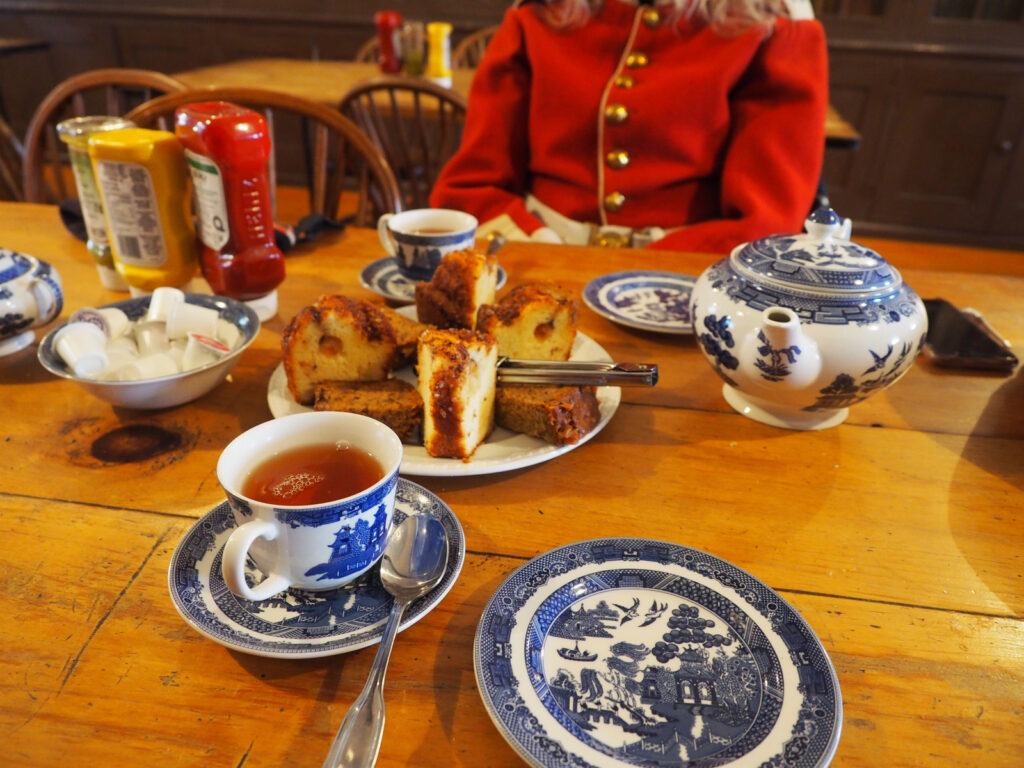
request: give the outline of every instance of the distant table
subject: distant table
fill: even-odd
[[[475,686],[472,639],[485,604],[502,580],[531,557],[569,542],[604,536],[640,536],[686,544],[725,558],[774,586],[815,628],[837,669],[844,700],[843,731],[834,766],[1020,766],[1024,747],[1024,407],[1024,373],[1011,378],[945,371],[922,359],[893,387],[852,408],[847,423],[823,432],[790,432],[761,425],[732,412],[695,339],[626,330],[581,307],[579,325],[616,359],[659,362],[662,379],[654,389],[623,389],[621,406],[605,430],[575,451],[529,469],[482,477],[417,479],[445,500],[463,522],[468,551],[461,577],[439,607],[399,637],[387,676],[387,724],[378,768],[518,768],[524,764],[491,723]],[[224,499],[214,473],[219,453],[237,434],[269,418],[267,388],[288,318],[324,292],[371,297],[359,284],[360,268],[381,254],[376,231],[352,228],[290,253],[278,317],[267,323],[226,381],[196,403],[147,413],[115,408],[41,369],[31,348],[0,362],[0,398],[4,416],[0,455],[0,736],[3,766],[316,767],[365,679],[375,648],[318,660],[266,659],[227,650],[197,633],[178,616],[167,594],[167,569],[173,550],[191,524]],[[1024,254],[894,242],[882,250],[918,292],[978,308],[1017,348],[1024,346]],[[100,287],[87,247],[66,232],[53,206],[0,203],[1,243],[48,260],[61,272],[67,295],[63,314],[123,298]],[[629,250],[509,243],[498,255],[513,284],[537,279],[559,282],[576,295],[594,276],[635,267],[642,254]],[[92,446],[130,425],[158,439],[121,464],[104,460]],[[643,252],[646,267],[696,274],[715,258],[709,254]]]
[[[315,61],[273,58],[243,60],[177,73],[173,76],[191,88],[214,87],[255,87],[273,89],[335,107],[354,85],[380,75],[377,64],[346,61]],[[856,147],[860,141],[860,134],[830,105],[826,119],[826,144],[831,147]],[[453,89],[467,97],[475,70],[459,69],[453,71]]]
[[[0,92],[0,141],[8,145],[0,149],[0,188],[18,200],[21,196],[19,178],[20,173],[18,160],[23,156],[23,145],[7,121],[2,92]],[[19,53],[46,49],[49,44],[46,40],[34,38],[20,38],[0,37],[0,58]]]

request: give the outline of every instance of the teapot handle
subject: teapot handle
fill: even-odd
[[[38,308],[37,325],[43,325],[55,319],[63,309],[63,294],[60,285],[49,272],[37,272],[33,278],[30,287]]]

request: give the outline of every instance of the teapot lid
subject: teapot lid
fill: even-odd
[[[849,241],[850,221],[841,219],[832,208],[821,207],[814,211],[805,221],[806,234],[772,236],[755,240],[734,250],[730,258],[732,268],[748,279],[799,292],[848,298],[894,293],[903,283],[898,271],[873,250]]]

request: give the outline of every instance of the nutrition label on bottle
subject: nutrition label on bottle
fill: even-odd
[[[103,211],[88,154],[74,149],[69,149],[70,162],[74,168],[74,173],[82,214],[85,224],[88,237],[92,244],[99,249],[104,249],[108,247],[108,239]]]
[[[167,261],[167,254],[151,177],[146,168],[138,164],[104,160],[99,160],[96,165],[99,175],[98,182],[102,190],[110,225],[110,236],[116,257],[126,264],[148,267],[160,267]]]
[[[220,251],[229,240],[229,229],[223,181],[219,168],[210,158],[186,149],[185,156],[192,178],[199,221],[200,240],[212,250]]]

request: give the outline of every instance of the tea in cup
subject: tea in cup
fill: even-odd
[[[378,221],[378,233],[382,246],[396,260],[399,271],[408,278],[415,280],[430,280],[444,255],[451,252],[469,249],[474,246],[478,221],[471,214],[449,209],[418,209],[395,214],[384,214]]]
[[[222,453],[217,466],[217,477],[226,493],[238,528],[229,537],[222,554],[222,574],[229,589],[240,597],[254,601],[267,599],[289,588],[331,590],[355,580],[377,563],[383,553],[393,516],[402,443],[388,426],[363,415],[338,412],[316,412],[292,415],[258,425],[233,440]],[[246,559],[250,557],[265,577],[258,584],[250,585],[245,576]]]

